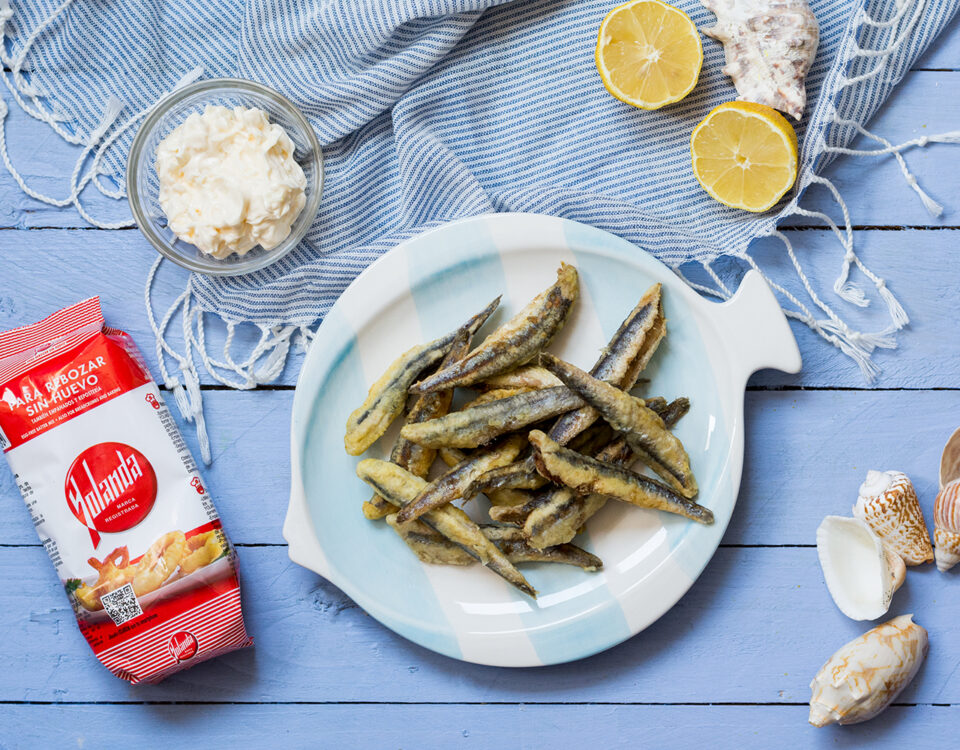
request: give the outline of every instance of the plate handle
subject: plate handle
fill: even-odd
[[[292,472],[291,493],[282,533],[288,544],[288,556],[294,563],[309,569],[330,580],[328,564],[315,532],[312,519],[307,506],[306,497],[300,472],[298,452],[294,446],[291,458]]]
[[[758,272],[750,269],[744,277],[736,293],[727,301],[720,304],[716,319],[733,359],[735,368],[741,372],[745,380],[753,373],[761,369],[770,368],[793,374],[799,372],[802,366],[801,354],[788,322],[773,292]]]

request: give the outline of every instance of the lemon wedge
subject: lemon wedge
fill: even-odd
[[[725,205],[753,212],[763,212],[773,207],[793,185],[797,175],[798,155],[796,134],[789,122],[778,112],[770,107],[749,102],[734,101],[717,106],[695,128],[691,137],[692,164],[695,177],[711,196]]]
[[[686,13],[660,0],[633,0],[613,9],[605,18],[600,28],[595,56],[596,67],[607,90],[617,99],[642,109],[656,109],[683,99],[695,87],[703,61],[702,45],[695,25]]]

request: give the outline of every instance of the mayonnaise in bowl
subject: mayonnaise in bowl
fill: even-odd
[[[194,112],[157,145],[155,166],[159,180],[159,203],[167,218],[169,228],[182,240],[219,260],[234,254],[241,256],[258,245],[269,251],[289,236],[293,224],[305,206],[307,181],[303,170],[294,158],[294,144],[282,126],[271,122],[263,109],[207,105],[202,113]]]

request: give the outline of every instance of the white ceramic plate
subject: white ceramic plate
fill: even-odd
[[[328,579],[389,628],[430,649],[471,662],[507,666],[531,666],[567,662],[608,648],[643,630],[673,606],[695,580],[715,552],[733,511],[740,482],[743,454],[743,394],[748,375],[766,366],[796,373],[802,364],[796,342],[772,293],[756,273],[748,273],[732,301],[717,305],[700,297],[657,260],[624,240],[578,223],[538,215],[494,214],[452,223],[400,244],[357,278],[326,317],[306,359],[295,394],[292,422],[292,491],[284,529],[291,559]],[[609,501],[576,542],[603,558],[604,570],[593,574],[562,565],[523,565],[525,576],[541,592],[537,600],[528,598],[479,565],[463,568],[422,565],[386,523],[366,520],[360,506],[372,493],[354,474],[357,461],[343,450],[346,417],[362,401],[369,386],[402,351],[458,326],[500,293],[503,304],[480,335],[506,320],[552,281],[561,260],[574,264],[580,273],[581,295],[567,324],[550,349],[586,370],[647,287],[662,281],[669,334],[644,376],[652,379],[645,393],[672,398],[686,394],[693,406],[675,430],[687,448],[701,489],[697,500],[714,511],[716,522],[708,527],[668,514]],[[367,454],[385,457],[396,433],[395,428]]]

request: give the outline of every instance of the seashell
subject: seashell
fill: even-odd
[[[819,39],[818,23],[806,0],[701,0],[702,4],[717,16],[717,26],[704,30],[706,34],[723,42],[726,62],[723,72],[731,77],[741,100],[763,104],[785,112],[800,120],[806,103],[805,78],[815,56]]]
[[[880,714],[914,678],[928,651],[928,635],[924,628],[912,622],[912,613],[897,617],[874,628],[839,649],[821,668],[810,684],[812,695],[810,703],[809,723],[818,728],[835,723],[846,725],[866,721]]]
[[[900,556],[885,548],[879,537],[861,519],[827,515],[817,529],[817,547],[819,560],[829,592],[840,610],[853,620],[873,620],[888,612],[893,593],[902,585],[905,575],[905,564]]]
[[[960,478],[960,428],[958,428],[947,441],[942,454],[939,471],[939,486],[941,489],[953,481]]]
[[[867,523],[887,548],[902,557],[906,565],[917,565],[933,561],[934,555],[925,521],[912,483],[904,473],[895,471],[880,472],[871,470],[859,490],[859,497],[853,509],[853,516]]]
[[[955,479],[940,490],[936,498],[934,506],[934,518],[935,532],[934,537],[936,565],[939,570],[946,572],[960,561],[960,479]]]

